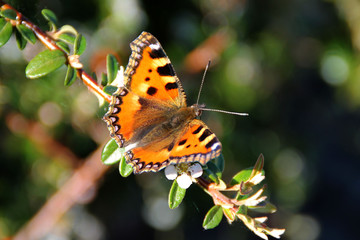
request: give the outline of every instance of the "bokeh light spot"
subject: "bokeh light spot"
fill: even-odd
[[[247,85],[251,84],[254,80],[258,66],[257,66],[250,48],[246,46],[242,46],[239,50],[238,56],[237,56],[230,60],[226,67],[226,76],[229,80],[237,85]]]
[[[289,219],[286,234],[286,235],[291,237],[288,239],[297,240],[312,240],[317,239],[320,233],[320,226],[317,220],[310,216],[304,215],[296,215]]]
[[[80,93],[76,98],[74,102],[73,109],[72,123],[77,126],[82,126],[84,122],[90,119],[95,115],[98,108],[98,102],[97,98],[93,95],[92,95],[86,90]]]
[[[304,184],[299,180],[300,181],[295,181],[291,183],[284,184],[278,187],[276,195],[281,203],[282,208],[291,211],[298,211],[299,208],[303,205],[306,200],[306,194]]]
[[[179,222],[183,214],[181,206],[175,209],[169,209],[168,203],[166,198],[158,197],[150,200],[149,201],[144,208],[144,218],[148,224],[156,229],[164,231],[173,229]]]
[[[63,115],[62,110],[56,103],[52,102],[46,102],[48,103],[44,103],[40,108],[38,112],[39,119],[43,124],[47,126],[52,127],[59,123],[62,119]]]
[[[327,56],[326,56],[322,59],[321,64],[321,74],[325,82],[326,82],[331,85],[337,86],[343,84],[347,79],[349,75],[349,66],[346,60],[342,57],[338,55],[332,54]]]
[[[294,150],[290,149],[286,149],[282,151],[281,151],[275,159],[273,164],[274,170],[277,175],[281,180],[290,182],[298,178],[304,168],[304,161],[298,152]]]

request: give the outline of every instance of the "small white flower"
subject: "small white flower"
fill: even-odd
[[[176,180],[178,184],[181,188],[185,189],[189,188],[189,187],[192,183],[192,181],[191,177],[187,174],[186,173],[182,173],[181,175],[176,178]]]
[[[172,180],[176,180],[178,184],[181,188],[186,189],[190,186],[194,178],[198,178],[199,177],[203,174],[203,170],[201,164],[197,163],[191,165],[187,163],[181,163],[181,164],[174,166],[176,165],[170,165],[165,168],[165,175],[167,179]]]
[[[175,166],[174,165],[170,165],[166,167],[165,170],[165,175],[167,179],[171,180],[175,180],[177,178],[178,174]]]

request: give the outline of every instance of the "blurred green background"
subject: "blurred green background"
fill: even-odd
[[[283,239],[305,240],[324,239],[356,239],[360,196],[359,186],[360,128],[360,27],[360,2],[356,0],[193,0],[189,1],[141,0],[41,0],[9,1],[44,30],[47,26],[40,13],[43,8],[51,9],[57,14],[60,24],[71,24],[87,38],[88,47],[81,59],[87,71],[104,71],[104,55],[114,53],[125,67],[130,53],[129,43],[143,31],[148,31],[158,38],[172,62],[188,96],[188,104],[195,103],[204,67],[211,57],[212,65],[207,75],[201,101],[211,108],[250,113],[248,118],[207,112],[202,117],[223,143],[223,152],[226,162],[224,179],[229,181],[236,172],[253,165],[260,153],[264,153],[267,189],[271,202],[278,206],[278,212],[271,215],[268,224],[272,227],[287,228]],[[0,51],[0,238],[15,234],[64,183],[87,156],[109,139],[108,132],[101,118],[105,110],[79,80],[71,87],[63,87],[65,67],[39,80],[25,79],[25,68],[28,61],[44,47],[40,44],[28,45],[24,51],[18,51],[14,37]],[[101,180],[98,186],[88,193],[81,202],[64,215],[46,239],[259,239],[240,222],[228,225],[225,220],[214,230],[204,231],[201,226],[204,215],[212,205],[211,199],[195,185],[190,188],[181,207],[170,211],[167,206],[167,194],[171,184],[162,174],[151,173],[121,178],[115,165]]]

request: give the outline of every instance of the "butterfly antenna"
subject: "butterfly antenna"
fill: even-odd
[[[203,107],[199,106],[199,102],[200,96],[202,89],[206,74],[209,67],[211,63],[211,60],[209,60],[208,64],[206,66],[201,83],[196,105],[197,105],[199,110],[206,111],[218,112],[223,113],[234,115],[244,116],[248,116],[250,114],[246,113],[242,113],[227,111],[216,109],[210,109]]]
[[[206,74],[209,67],[211,63],[211,60],[209,60],[208,64],[206,66],[203,76],[200,87],[198,95],[196,104],[198,105],[200,97],[200,96],[202,89]]]
[[[246,113],[242,113],[236,112],[227,111],[216,109],[212,109],[199,107],[199,110],[206,111],[218,112],[223,113],[234,115],[244,116],[248,116],[250,114]]]

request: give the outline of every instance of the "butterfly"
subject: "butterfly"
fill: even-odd
[[[124,148],[126,162],[132,166],[135,174],[152,171],[156,172],[171,164],[200,162],[203,166],[210,160],[220,155],[221,149],[221,144],[218,139],[205,123],[197,118],[202,114],[198,105],[187,106],[185,93],[170,61],[158,40],[151,34],[143,31],[130,45],[132,52],[127,66],[124,73],[124,86],[118,88],[112,96],[108,112],[103,116],[111,135],[120,148]]]

